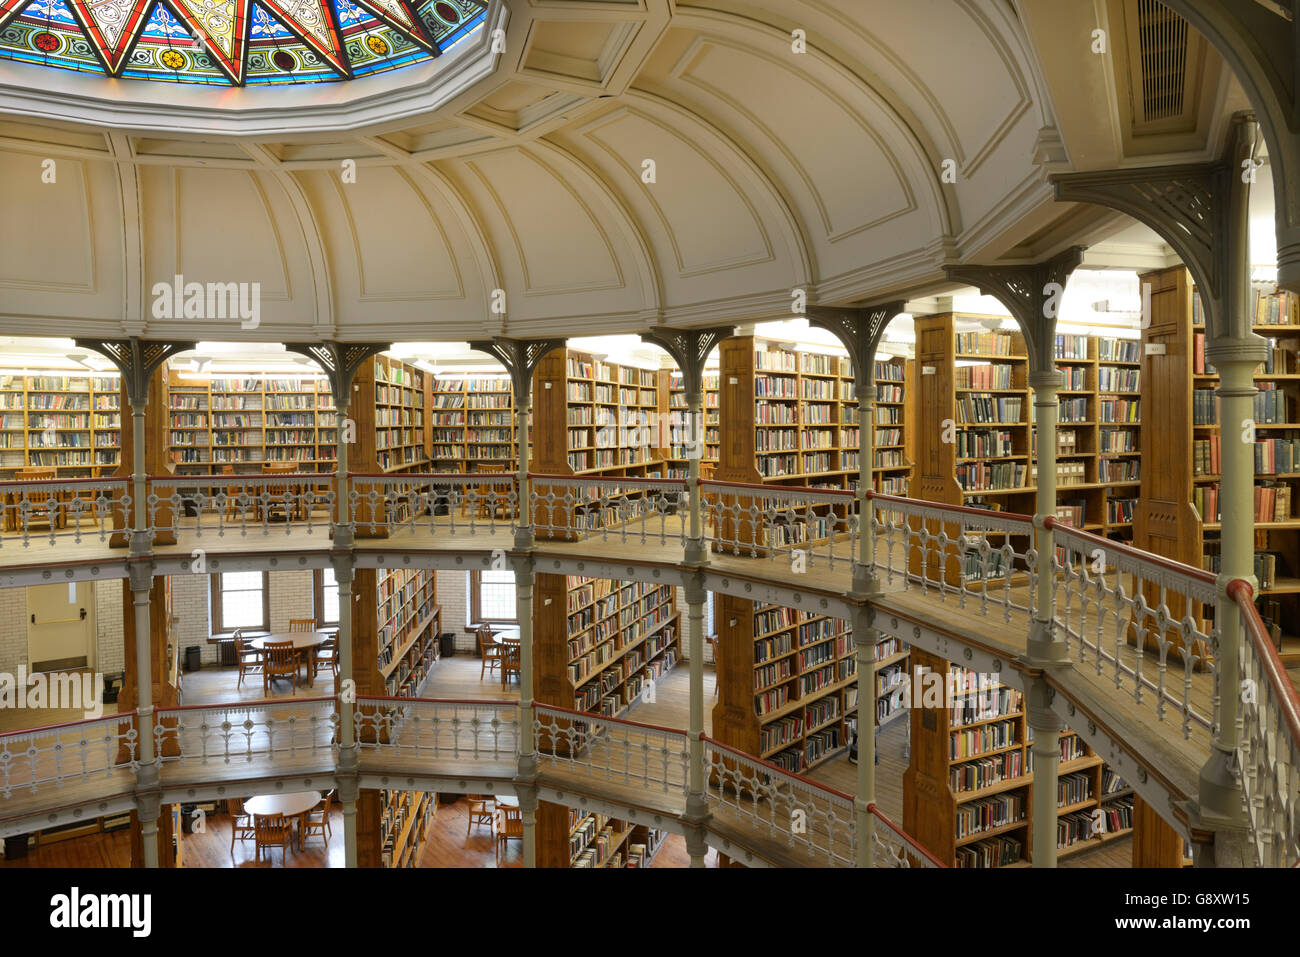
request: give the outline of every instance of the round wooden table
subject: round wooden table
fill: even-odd
[[[499,630],[493,630],[492,637],[493,642],[499,645],[508,642],[518,642],[520,639],[520,631],[518,626],[507,626]]]
[[[288,819],[295,819],[299,821],[298,834],[298,842],[300,849],[303,845],[302,834],[302,819],[304,815],[318,805],[322,799],[322,794],[317,791],[306,791],[254,796],[245,800],[243,806],[245,811],[254,817],[279,814]]]
[[[259,651],[265,651],[266,644],[292,641],[295,654],[301,658],[305,653],[308,659],[307,676],[307,686],[313,686],[314,670],[310,665],[310,658],[318,647],[327,639],[335,637],[333,633],[314,631],[312,632],[294,632],[273,634],[255,638],[250,641],[250,646]]]

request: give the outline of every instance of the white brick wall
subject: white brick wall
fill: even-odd
[[[104,674],[115,674],[125,671],[124,655],[123,592],[122,583],[116,579],[91,583],[95,594],[97,633],[97,669]]]
[[[0,671],[12,674],[16,672],[19,665],[27,663],[28,654],[27,639],[27,613],[26,592],[24,588],[0,588]]]
[[[477,650],[473,636],[466,634],[464,630],[468,620],[468,587],[469,573],[464,571],[438,571],[436,585],[438,601],[442,610],[442,631],[455,633],[455,647],[458,653],[469,653]]]
[[[271,628],[273,632],[287,631],[291,618],[314,618],[314,577],[311,569],[284,572],[273,572],[269,575],[270,587],[270,608]]]
[[[200,655],[202,664],[214,664],[218,661],[219,653],[217,646],[207,644],[211,635],[210,612],[210,576],[199,574],[171,576],[172,614],[178,618],[178,633],[180,653],[183,657],[186,647],[197,645],[201,650]]]

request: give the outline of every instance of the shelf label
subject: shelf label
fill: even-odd
[[[937,372],[937,367],[930,365],[928,366],[922,366],[921,373],[923,375],[935,375]]]
[[[1144,344],[1144,354],[1149,356],[1152,355],[1166,355],[1166,343],[1159,343],[1149,342]]]

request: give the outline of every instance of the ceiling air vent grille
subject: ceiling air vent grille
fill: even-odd
[[[1142,87],[1143,121],[1150,122],[1179,116],[1183,113],[1188,53],[1188,26],[1185,20],[1156,0],[1138,0],[1138,24]]]

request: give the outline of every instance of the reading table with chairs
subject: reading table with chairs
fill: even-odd
[[[499,864],[502,847],[508,847],[508,841],[514,839],[523,842],[522,816],[517,797],[505,795],[468,794],[469,799],[466,843],[474,826],[487,826],[493,837],[497,863]]]
[[[29,529],[36,523],[44,523],[52,530],[65,527],[67,516],[62,504],[64,497],[61,493],[46,491],[25,491],[11,485],[4,494],[4,506],[3,527],[5,531],[17,531],[21,527]],[[14,477],[16,482],[57,482],[57,472],[54,466],[16,468]]]
[[[482,661],[480,675],[480,680],[500,668],[503,690],[507,687],[511,678],[519,681],[521,648],[518,626],[506,626],[496,629],[486,623],[478,625],[476,633]]]
[[[255,843],[254,860],[261,860],[264,850],[269,861],[272,848],[280,848],[282,865],[287,853],[295,843],[295,824],[297,849],[305,851],[307,839],[317,834],[327,846],[332,833],[328,812],[335,792],[331,790],[323,795],[316,791],[295,792],[254,796],[244,800],[235,799],[228,802],[232,819],[231,857],[237,842],[252,839]]]
[[[238,672],[237,688],[241,687],[244,679],[260,675],[263,680],[263,692],[272,695],[275,681],[288,681],[297,692],[300,670],[306,669],[306,687],[312,687],[316,676],[324,671],[337,679],[339,672],[338,640],[336,633],[320,630],[313,619],[290,619],[289,632],[266,635],[245,639],[240,628],[235,630],[234,639]]]

